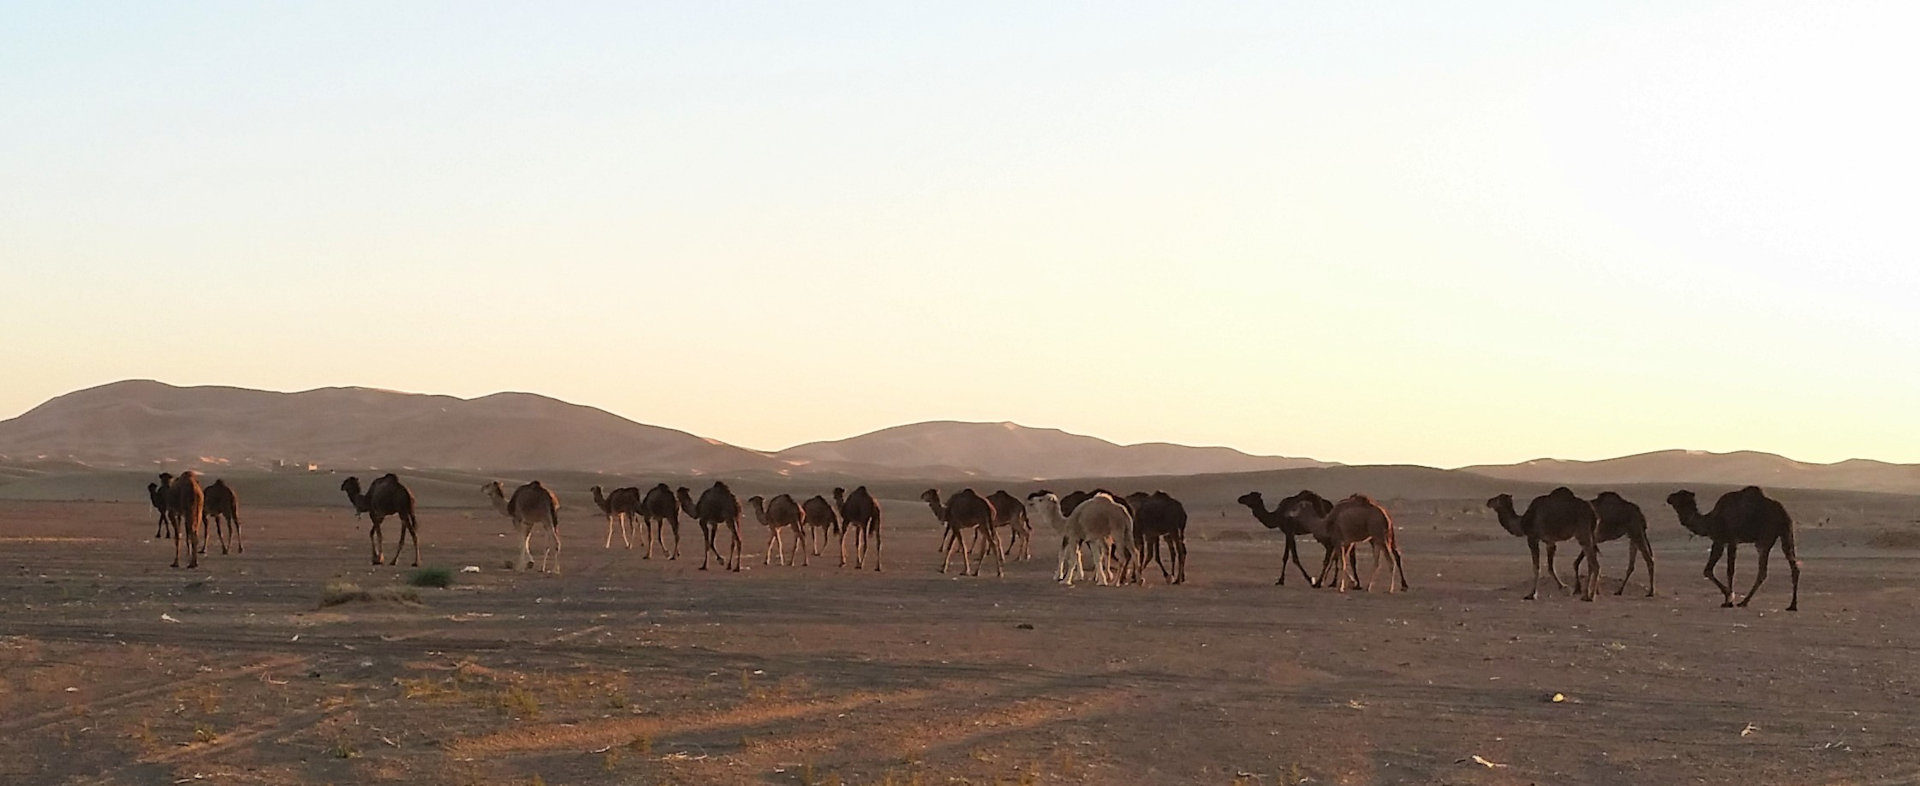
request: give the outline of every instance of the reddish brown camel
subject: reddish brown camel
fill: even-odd
[[[1345,593],[1348,577],[1358,586],[1355,550],[1360,543],[1370,543],[1374,554],[1374,568],[1366,589],[1371,591],[1382,565],[1391,560],[1388,592],[1408,588],[1392,521],[1385,510],[1366,495],[1354,494],[1338,503],[1333,503],[1310,491],[1303,491],[1281,503],[1282,514],[1294,519],[1318,537],[1327,537],[1335,546],[1336,589]]]
[[[238,515],[237,495],[222,479],[218,479],[204,490],[204,516],[202,541],[205,537],[204,531],[210,528],[218,537],[222,554],[228,553],[229,539],[236,553],[244,553],[241,524]]]
[[[189,569],[197,568],[201,548],[199,544],[203,531],[200,525],[204,514],[204,492],[198,481],[198,472],[187,470],[170,480],[167,492],[167,511],[174,544],[174,559],[170,567],[178,568],[184,534]]]
[[[1771,499],[1759,487],[1749,486],[1720,497],[1711,512],[1701,514],[1692,491],[1676,491],[1667,498],[1685,529],[1713,540],[1710,556],[1703,573],[1723,594],[1723,607],[1747,606],[1767,577],[1769,557],[1776,542],[1780,544],[1791,571],[1793,589],[1788,611],[1797,611],[1797,595],[1801,566],[1796,553],[1792,519],[1781,504]],[[1748,593],[1736,605],[1733,599],[1734,568],[1738,544],[1753,543],[1759,556],[1758,576]],[[1715,576],[1713,570],[1723,552],[1727,558],[1727,579],[1724,584]]]

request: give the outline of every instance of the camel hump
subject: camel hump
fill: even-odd
[[[1349,496],[1345,501],[1351,503],[1367,505],[1374,505],[1375,501],[1368,495],[1360,493],[1356,493]]]
[[[1556,488],[1548,494],[1552,497],[1568,498],[1577,496],[1570,488],[1563,486]]]

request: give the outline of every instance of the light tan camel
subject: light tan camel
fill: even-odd
[[[551,572],[560,573],[559,555],[562,543],[558,534],[558,512],[560,504],[555,494],[536,480],[518,487],[509,499],[501,482],[492,481],[482,487],[483,492],[499,513],[508,517],[522,536],[522,545],[516,569],[533,569],[534,563],[530,550],[531,541],[537,529],[545,529],[551,538],[550,546],[543,551],[539,569],[544,573],[549,571],[548,559],[552,559]]]
[[[1083,545],[1092,545],[1096,554],[1096,584],[1103,585],[1137,582],[1132,514],[1117,499],[1103,492],[1093,494],[1078,502],[1071,514],[1062,513],[1061,500],[1052,492],[1040,491],[1028,496],[1024,503],[1029,518],[1053,529],[1061,537],[1056,580],[1071,586],[1076,575],[1085,576],[1081,550]],[[1117,567],[1110,564],[1109,553],[1117,548],[1121,556]]]

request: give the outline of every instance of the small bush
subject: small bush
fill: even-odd
[[[407,577],[407,584],[416,587],[426,587],[445,588],[450,587],[454,580],[454,574],[451,569],[444,567],[428,567],[414,570]]]

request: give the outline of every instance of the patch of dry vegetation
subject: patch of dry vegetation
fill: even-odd
[[[403,586],[383,587],[367,590],[349,582],[330,582],[325,585],[318,607],[323,608],[351,603],[396,603],[408,605],[421,605],[421,599],[416,588]]]

